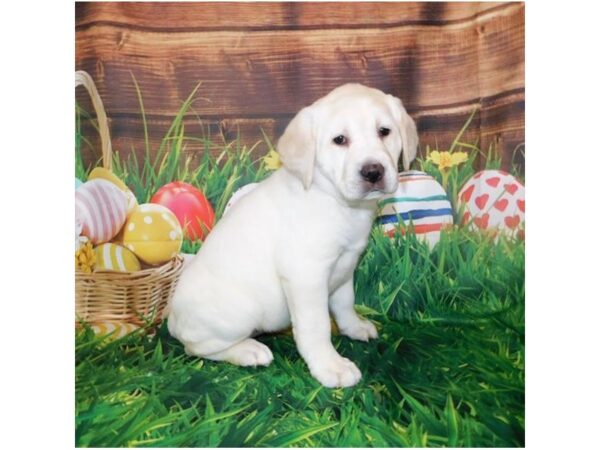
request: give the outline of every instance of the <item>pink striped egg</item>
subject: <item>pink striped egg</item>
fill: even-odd
[[[75,203],[76,221],[81,225],[81,235],[88,237],[93,244],[98,244],[110,241],[119,231],[125,223],[128,204],[128,200],[126,194],[113,184],[103,179],[95,179],[85,182],[75,193]]]

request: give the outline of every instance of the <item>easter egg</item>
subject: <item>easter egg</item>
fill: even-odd
[[[176,256],[181,247],[183,238],[182,230],[176,217],[169,209],[161,205],[148,203],[137,206],[127,219],[122,232],[122,244],[144,262],[151,265],[161,264]]]
[[[132,323],[128,323],[112,321],[104,321],[102,322],[98,322],[91,324],[91,328],[96,335],[103,336],[109,336],[110,340],[113,340],[121,338],[139,329],[140,327]]]
[[[158,204],[164,206],[173,212],[184,231],[187,238],[191,240],[203,240],[214,224],[215,215],[211,205],[202,192],[193,186],[184,182],[178,181],[169,183],[158,190],[151,198],[150,203]]]
[[[94,250],[96,257],[96,270],[107,270],[123,272],[131,272],[140,270],[141,268],[140,262],[133,252],[122,246],[112,243],[105,243],[96,247]]]
[[[224,210],[223,215],[226,214],[229,209],[243,197],[250,192],[255,189],[258,185],[258,183],[251,183],[241,187],[234,192],[226,205]]]
[[[81,235],[83,227],[82,223],[81,218],[76,215],[74,223],[75,227],[75,248],[76,252],[85,242],[83,241],[88,241],[89,239]]]
[[[75,178],[75,190],[77,190],[83,183],[82,181],[77,178]]]
[[[88,177],[89,180],[98,179],[103,179],[112,183],[122,191],[126,194],[127,199],[128,203],[127,215],[129,215],[138,204],[135,196],[133,193],[122,180],[121,180],[113,173],[109,170],[102,167],[95,167],[91,172]]]
[[[397,231],[404,232],[408,230],[415,233],[419,239],[425,240],[431,248],[439,241],[441,231],[444,226],[449,226],[453,224],[453,210],[447,194],[441,185],[431,176],[423,172],[412,170],[398,174],[398,189],[392,194],[387,195],[378,202],[379,210],[377,221],[383,232],[392,238]]]
[[[519,230],[523,229],[525,217],[525,189],[522,183],[512,175],[502,170],[485,170],[477,173],[467,181],[458,194],[458,209],[461,214],[461,223],[473,230],[498,230],[510,235],[519,235]]]
[[[110,241],[119,231],[126,220],[127,206],[127,199],[125,194],[113,184],[103,179],[96,179],[88,181],[75,191],[75,213],[77,226],[80,230],[80,234],[89,238],[94,245]]]
[[[114,173],[109,170],[102,167],[95,167],[90,173],[87,180],[99,179],[103,179],[112,183],[117,186],[120,190],[125,191],[129,190],[129,189],[122,180],[119,179]]]

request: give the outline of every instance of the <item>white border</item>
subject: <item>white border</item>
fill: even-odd
[[[591,8],[592,2],[553,2],[526,1],[527,260],[526,285],[527,300],[526,387],[526,443],[528,448],[591,448],[597,446],[599,353],[598,234],[597,229],[600,155],[596,130],[600,127],[599,98],[600,73],[597,67],[600,18]],[[2,128],[2,218],[1,223],[3,274],[3,316],[1,326],[3,364],[1,390],[4,415],[3,441],[6,448],[71,448],[74,444],[74,382],[72,240],[73,214],[73,107],[74,3],[70,2],[11,2],[0,28],[2,47],[2,100],[0,108]]]

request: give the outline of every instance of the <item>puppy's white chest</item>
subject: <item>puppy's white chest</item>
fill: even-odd
[[[362,249],[354,249],[352,250],[345,250],[338,259],[333,267],[329,280],[328,286],[330,293],[334,291],[351,278],[356,267]]]
[[[330,294],[343,284],[351,279],[359,259],[367,244],[372,221],[369,213],[363,213],[353,221],[341,221],[345,224],[338,234],[344,238],[339,242],[339,249],[340,255],[333,266],[330,275],[328,286]],[[351,228],[348,224],[352,224]]]

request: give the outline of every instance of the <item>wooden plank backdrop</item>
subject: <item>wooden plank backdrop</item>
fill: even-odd
[[[308,3],[76,3],[76,69],[87,70],[95,80],[109,116],[113,147],[123,153],[144,151],[144,132],[132,73],[139,83],[147,116],[151,147],[155,150],[181,105],[196,85],[201,83],[194,109],[185,117],[186,133],[199,136],[209,131],[217,147],[239,136],[248,147],[262,139],[262,128],[274,143],[295,113],[338,85],[355,80],[401,97],[418,126],[421,146],[447,148],[474,109],[477,113],[463,140],[477,142],[485,149],[494,144],[502,152],[506,169],[514,157],[518,164],[524,160],[524,3],[448,3]],[[193,157],[205,149],[190,140],[185,149]],[[90,112],[92,108],[84,92],[77,92],[77,101]],[[96,154],[87,148],[83,159],[88,163],[98,160],[100,146]],[[84,122],[85,136],[95,142],[94,130]],[[266,151],[266,144],[257,146],[257,155]]]

